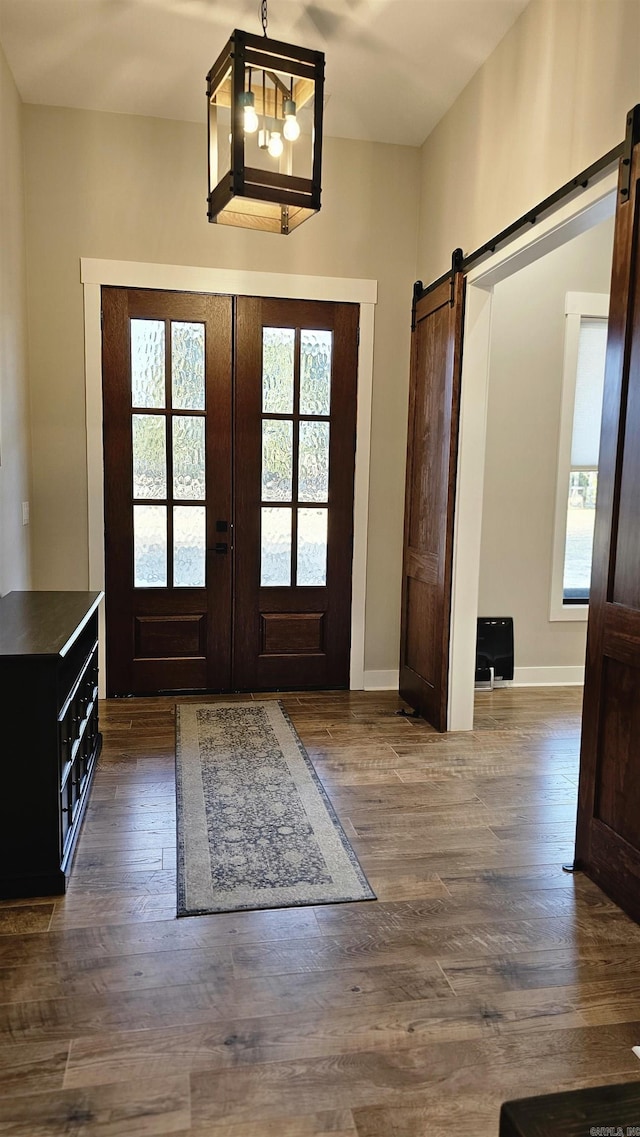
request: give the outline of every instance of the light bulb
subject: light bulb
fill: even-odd
[[[284,113],[284,123],[283,132],[285,139],[290,142],[296,141],[300,135],[300,126],[296,117],[296,103],[291,99],[285,100],[283,109]]]
[[[255,97],[253,92],[248,91],[241,94],[240,99],[240,104],[243,108],[243,125],[245,133],[254,133],[258,128],[259,123],[258,116],[255,110]]]
[[[287,141],[292,142],[296,141],[300,135],[300,126],[295,115],[285,116],[283,131],[284,136]]]
[[[284,147],[281,134],[277,131],[271,131],[270,134],[268,146],[268,153],[274,158],[278,158],[282,155]]]
[[[246,107],[244,111],[244,132],[250,134],[256,132],[259,124],[258,115],[253,107]]]

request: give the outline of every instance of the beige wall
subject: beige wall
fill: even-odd
[[[468,254],[619,143],[624,136],[626,111],[640,100],[640,3],[636,0],[533,0],[422,146],[422,189],[418,273],[426,283],[447,269],[453,248],[461,246]]]
[[[204,131],[195,124],[32,106],[24,108],[34,471],[34,566],[36,587],[83,587],[87,580],[87,543],[82,308],[78,261],[81,256],[378,279],[379,295],[376,322],[366,657],[369,671],[397,667],[410,300],[413,277],[431,278],[446,269],[454,245],[471,250],[622,139],[625,111],[640,98],[640,5],[637,0],[533,0],[421,149],[326,140],[323,212],[287,239],[207,225],[204,214]]]
[[[78,258],[89,257],[344,277],[378,279],[375,343],[366,650],[367,670],[397,669],[411,289],[415,275],[419,182],[418,149],[326,139],[322,211],[288,238],[209,225],[206,219],[206,134],[199,126],[157,119],[31,106],[25,107],[30,335],[33,399],[35,571],[36,587],[81,588],[87,585],[87,509],[82,300]]]
[[[609,293],[613,242],[613,219],[604,222],[495,286],[493,305],[479,597],[479,616],[514,616],[516,667],[571,667],[584,665],[586,623],[549,621],[549,615],[563,367],[566,291]]]
[[[26,308],[24,198],[20,100],[3,52],[0,47],[0,594],[30,587],[29,527],[22,526],[22,502],[30,499],[30,455],[26,350]]]

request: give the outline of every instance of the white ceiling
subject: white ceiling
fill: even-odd
[[[130,113],[199,122],[205,122],[205,75],[235,27],[261,34],[259,0],[0,0],[0,38],[24,102]],[[325,134],[419,146],[524,8],[528,0],[270,0],[269,33],[272,37],[326,52],[326,101]]]

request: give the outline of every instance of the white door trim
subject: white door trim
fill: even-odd
[[[80,265],[84,299],[89,559],[89,588],[104,588],[104,500],[100,291],[102,285],[168,290],[356,303],[360,305],[360,332],[357,395],[357,432],[354,495],[354,545],[353,549],[350,686],[357,691],[364,688],[364,649],[371,415],[373,371],[374,313],[377,300],[377,280],[320,277],[148,263],[81,258]],[[101,605],[101,696],[105,693],[105,633],[103,609]]]
[[[531,230],[518,237],[482,264],[468,273],[462,363],[459,445],[454,530],[448,720],[448,730],[473,730],[475,660],[486,439],[492,297],[494,285],[615,213],[617,173],[613,172],[586,188],[579,197],[563,205]]]

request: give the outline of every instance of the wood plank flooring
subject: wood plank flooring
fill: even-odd
[[[640,1078],[640,1065],[630,1048],[640,1042],[640,930],[587,879],[562,873],[561,864],[573,856],[581,692],[574,688],[480,692],[474,733],[438,736],[424,721],[396,717],[399,701],[394,694],[320,693],[281,696],[379,897],[377,902],[175,919],[174,699],[108,701],[100,706],[104,745],[67,896],[0,903],[0,1132],[20,1137],[156,1137],[443,1137],[457,1131],[477,1137],[497,1137],[499,1104],[507,1098]]]

